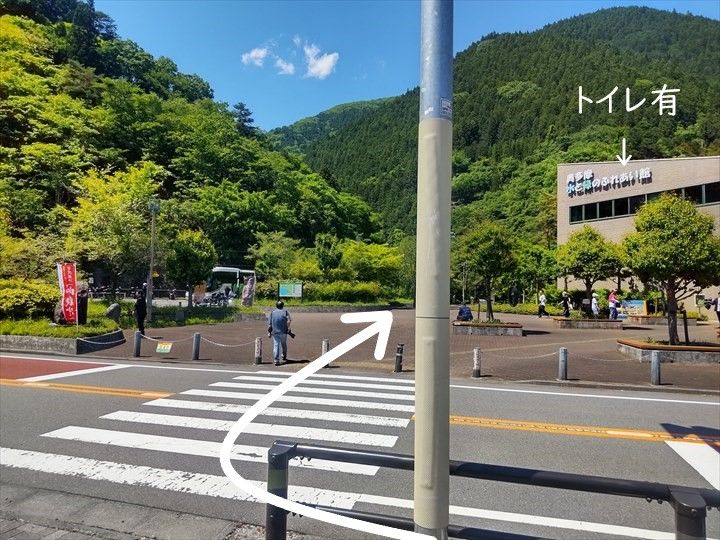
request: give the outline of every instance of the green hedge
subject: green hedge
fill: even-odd
[[[45,283],[12,279],[2,279],[0,283],[0,319],[35,319],[43,317],[52,318],[55,305],[60,299],[59,286]]]
[[[364,302],[376,302],[381,299],[389,296],[379,283],[373,282],[336,281],[329,283],[304,282],[303,301],[332,301],[353,303]],[[272,280],[256,284],[256,297],[263,299],[275,299],[277,292],[277,281]]]
[[[361,282],[338,281],[331,283],[306,283],[304,290],[304,299],[311,301],[315,300],[324,301],[330,301],[334,300],[344,302],[374,302],[383,297],[383,290],[379,283],[373,282]]]

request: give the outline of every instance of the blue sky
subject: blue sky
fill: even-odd
[[[251,109],[257,126],[266,130],[289,124],[342,103],[398,95],[419,85],[419,2],[415,0],[281,0],[252,1],[248,0],[95,0],[96,8],[115,19],[121,37],[133,40],[154,56],[167,56],[174,60],[182,72],[198,74],[210,83],[218,100],[232,104],[242,101]],[[612,6],[641,5],[720,19],[719,0],[592,1],[568,0],[456,0],[454,12],[454,51],[463,50],[489,32],[531,31],[558,20]]]

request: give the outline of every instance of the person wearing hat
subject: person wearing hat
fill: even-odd
[[[617,306],[618,300],[616,294],[616,290],[612,289],[608,297],[608,302],[610,310],[610,320],[616,320],[618,316]]]
[[[570,298],[567,292],[563,292],[562,294],[562,298],[560,304],[562,305],[563,311],[563,317],[568,318],[570,317]]]
[[[598,297],[597,293],[592,293],[591,308],[591,309],[593,316],[597,318],[599,315],[599,308]]]

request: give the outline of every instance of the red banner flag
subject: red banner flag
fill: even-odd
[[[76,266],[74,262],[57,263],[63,313],[66,323],[77,323],[77,297],[76,274]]]

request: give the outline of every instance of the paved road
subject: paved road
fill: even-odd
[[[224,433],[246,408],[290,374],[282,369],[147,364],[14,360],[6,355],[0,362],[0,429],[2,482],[223,519],[263,524],[264,508],[248,500],[224,478],[217,456]],[[453,380],[451,392],[451,455],[454,459],[654,481],[720,489],[720,405],[717,398],[667,393],[589,390],[557,390],[542,386]],[[266,412],[236,443],[235,466],[244,476],[261,483],[266,479],[265,450],[277,438],[400,453],[412,453],[414,382],[411,376],[372,375],[336,368],[325,370]],[[668,505],[621,498],[454,478],[451,483],[452,523],[552,538],[673,538],[674,516]],[[290,473],[292,498],[361,510],[411,516],[412,474],[405,472],[314,460],[294,463]],[[358,534],[333,529],[304,518],[290,518],[290,529],[335,538],[363,538]],[[709,537],[720,538],[720,512],[712,510],[707,519]]]

